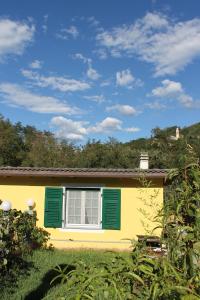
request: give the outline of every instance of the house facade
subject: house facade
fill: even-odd
[[[129,250],[131,244],[130,239],[137,239],[137,235],[146,235],[145,226],[149,229],[157,226],[148,218],[153,216],[155,208],[158,209],[162,206],[163,200],[163,186],[167,171],[158,169],[84,169],[52,168],[0,167],[0,200],[8,200],[12,203],[12,207],[24,211],[28,209],[27,204],[31,202],[30,199],[35,203],[33,209],[37,211],[38,226],[43,227],[50,232],[51,236],[50,242],[57,248],[84,248]]]

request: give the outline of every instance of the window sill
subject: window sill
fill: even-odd
[[[105,231],[106,230],[98,229],[94,229],[90,228],[92,229],[86,228],[60,228],[59,231],[64,232],[73,232],[88,233],[104,233]]]

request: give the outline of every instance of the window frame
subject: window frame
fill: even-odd
[[[67,185],[63,187],[63,201],[62,220],[62,229],[75,229],[98,230],[102,230],[102,192],[103,186],[101,185],[87,185],[83,184],[85,185]],[[99,203],[99,207],[98,216],[99,224],[71,224],[67,223],[67,217],[68,219],[67,212],[67,199],[68,191],[71,189],[76,190],[90,190],[88,189],[95,190],[99,190],[99,200],[98,198]]]

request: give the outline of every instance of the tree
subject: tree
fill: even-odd
[[[75,150],[72,144],[68,144],[64,141],[59,143],[52,134],[46,132],[45,134],[41,132],[36,134],[35,138],[34,138],[29,146],[29,151],[27,154],[26,159],[23,163],[23,165],[31,166],[36,167],[73,167],[74,165]]]
[[[22,160],[22,155],[21,151],[23,147],[23,141],[19,133],[20,130],[19,125],[15,126],[12,125],[9,120],[5,120],[1,115],[0,118],[0,154],[1,152],[0,159],[0,165],[13,166],[18,166],[21,164]]]

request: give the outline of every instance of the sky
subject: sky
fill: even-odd
[[[5,118],[9,118],[13,123],[20,122],[24,125],[31,125],[40,130],[47,130],[52,132],[59,138],[63,138],[75,143],[83,144],[89,139],[106,141],[108,137],[113,137],[123,142],[143,137],[149,137],[153,128],[158,127],[163,128],[173,126],[185,127],[200,121],[200,0],[101,0],[53,0],[17,0],[0,0],[0,112]]]

